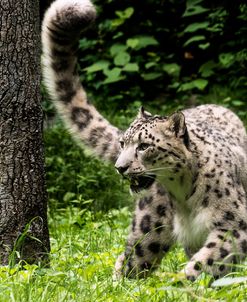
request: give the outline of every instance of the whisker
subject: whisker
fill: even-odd
[[[146,170],[147,172],[152,171],[156,171],[163,170],[172,169],[175,167],[171,167],[167,166],[168,167],[155,168],[151,168]]]
[[[163,177],[167,177],[168,175],[165,173],[155,173],[155,176]],[[144,175],[149,178],[154,178],[152,174],[148,174],[148,173]]]
[[[154,175],[149,174],[151,175],[147,174],[145,174],[145,177],[149,178],[154,179]]]
[[[174,169],[174,167],[163,167],[161,168],[154,168],[148,169],[144,172],[146,173],[160,171],[165,171]]]

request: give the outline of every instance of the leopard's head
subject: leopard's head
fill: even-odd
[[[118,172],[130,180],[130,187],[133,192],[139,192],[144,189],[148,189],[154,182],[157,177],[161,182],[165,179],[170,177],[186,164],[187,157],[190,152],[190,146],[189,137],[184,116],[182,112],[177,112],[168,117],[155,115],[155,117],[141,108],[135,120],[120,139],[120,153],[116,162],[115,166]]]

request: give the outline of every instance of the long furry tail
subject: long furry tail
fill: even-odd
[[[114,162],[117,156],[119,149],[118,139],[120,134],[120,130],[113,126],[105,119],[100,114],[93,105],[88,102],[86,93],[81,84],[79,76],[77,72],[77,59],[76,52],[79,38],[82,31],[95,20],[96,13],[95,8],[89,0],[57,0],[50,6],[45,15],[42,26],[42,40],[43,54],[42,58],[43,74],[44,81],[49,94],[53,101],[58,111],[63,117],[68,127],[75,136],[100,157]]]

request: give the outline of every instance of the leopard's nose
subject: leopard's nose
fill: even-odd
[[[128,170],[129,166],[130,165],[123,166],[119,166],[115,165],[115,167],[119,174],[123,174]]]

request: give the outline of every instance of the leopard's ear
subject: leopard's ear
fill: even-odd
[[[179,137],[184,135],[186,131],[186,127],[185,118],[184,114],[181,112],[176,112],[169,116],[168,119],[168,123],[170,130],[171,131],[175,133],[176,137]]]
[[[169,117],[168,118],[168,124],[171,132],[172,131],[175,135],[177,137],[182,138],[184,143],[188,150],[189,148],[190,150],[190,141],[188,132],[185,120],[185,117],[183,113],[181,112],[175,112]]]
[[[147,119],[147,118],[152,116],[152,114],[146,111],[145,110],[143,106],[141,106],[138,112],[137,118]]]

